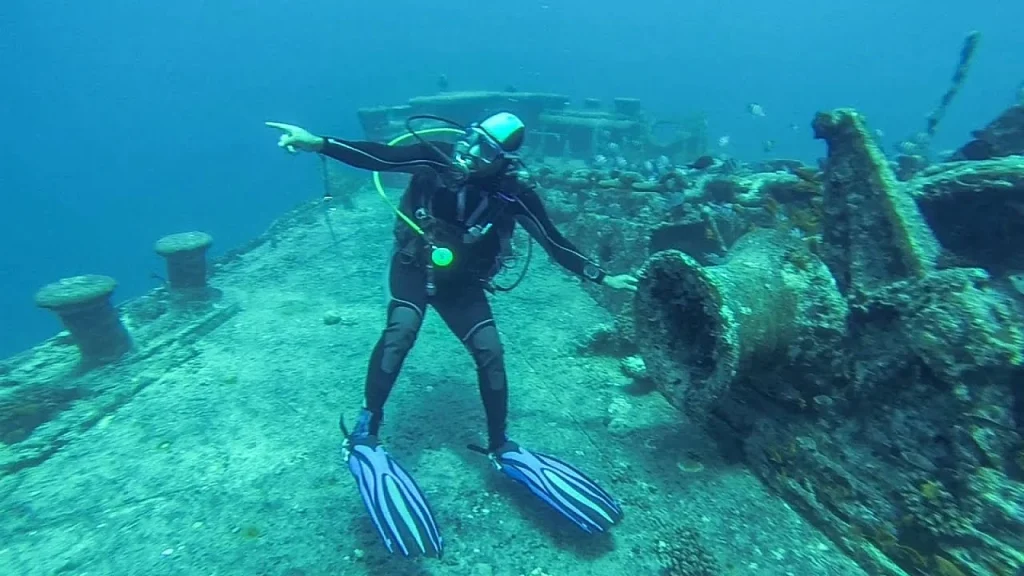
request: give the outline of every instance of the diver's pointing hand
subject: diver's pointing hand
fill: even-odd
[[[638,279],[630,274],[619,274],[621,275],[609,276],[605,276],[603,282],[604,285],[617,290],[625,290],[631,292],[635,292],[637,288]]]
[[[323,141],[321,137],[317,136],[302,128],[294,125],[268,121],[264,124],[269,127],[276,128],[283,132],[279,138],[278,145],[293,154],[298,151],[319,152],[322,147]]]

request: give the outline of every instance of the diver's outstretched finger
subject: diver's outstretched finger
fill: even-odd
[[[266,126],[279,129],[286,132],[291,133],[295,127],[295,126],[288,124],[276,122],[266,121],[265,124]]]

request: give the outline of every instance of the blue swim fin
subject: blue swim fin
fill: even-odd
[[[440,558],[443,554],[443,543],[433,514],[422,491],[406,470],[385,451],[375,436],[359,433],[350,435],[342,418],[339,425],[346,438],[343,447],[343,455],[353,475],[367,511],[384,544],[390,552],[400,551],[404,556],[423,556]]]
[[[498,450],[490,451],[478,446],[469,446],[472,450],[488,455],[495,467],[511,478],[525,485],[537,496],[588,533],[604,532],[623,518],[623,511],[613,497],[579,470],[571,465],[554,457],[530,451],[511,441],[506,441]]]

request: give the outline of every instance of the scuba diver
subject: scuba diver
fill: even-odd
[[[510,253],[512,232],[517,224],[522,226],[560,266],[589,281],[615,289],[635,291],[637,279],[628,274],[610,275],[587,258],[555,228],[517,153],[522,144],[526,129],[519,117],[504,111],[466,127],[436,116],[414,116],[405,123],[415,143],[399,145],[317,136],[298,126],[267,121],[266,125],[281,130],[279,146],[291,152],[315,152],[363,170],[409,173],[412,178],[396,208],[395,243],[388,273],[389,300],[386,325],[372,352],[365,384],[365,403],[351,432],[341,418],[345,457],[373,523],[388,550],[410,555],[441,557],[444,544],[426,498],[411,476],[380,444],[378,437],[386,402],[405,359],[414,344],[428,305],[433,307],[474,358],[487,423],[488,445],[469,447],[488,456],[496,468],[529,488],[533,493],[588,533],[605,531],[624,516],[618,503],[603,489],[576,468],[559,459],[526,449],[507,437],[508,390],[502,347],[487,296]],[[423,117],[447,123],[457,135],[455,143],[423,138],[409,122]]]

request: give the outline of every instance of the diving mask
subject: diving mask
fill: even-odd
[[[424,114],[411,116],[406,119],[406,127],[410,135],[433,149],[441,156],[449,157],[457,176],[464,177],[477,170],[484,170],[504,159],[513,157],[522,144],[526,127],[516,115],[506,112],[500,112],[466,128],[454,121],[436,115]],[[450,125],[454,128],[434,128],[426,130],[437,130],[461,132],[450,155],[442,151],[433,143],[423,138],[413,127],[411,121],[419,119],[428,119]]]
[[[465,169],[473,169],[488,166],[504,158],[506,154],[499,143],[478,126],[474,124],[467,129],[466,136],[454,144],[454,160],[456,164]]]

